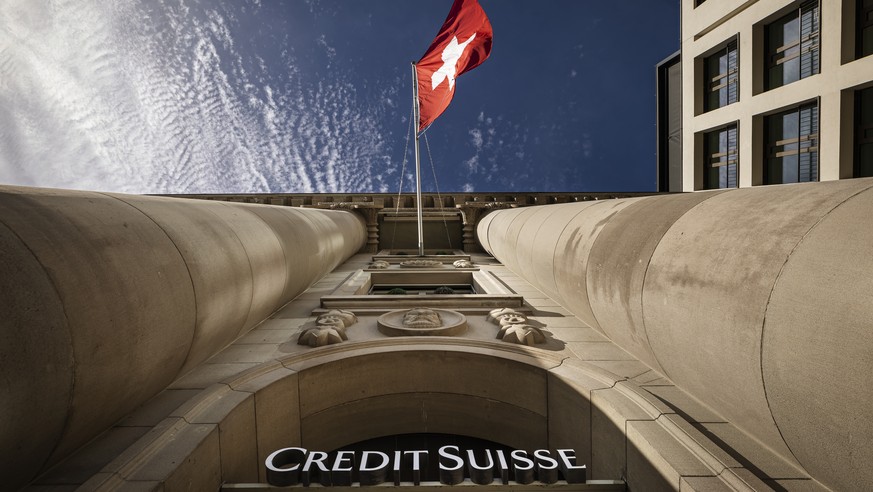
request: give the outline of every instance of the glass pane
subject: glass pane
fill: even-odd
[[[799,58],[800,48],[799,44],[800,34],[800,24],[797,11],[778,20],[767,26],[767,56],[768,70],[767,89],[772,89],[797,80],[799,76]],[[777,65],[777,61],[794,56],[796,57]],[[784,46],[797,42],[793,47],[785,49]]]
[[[737,188],[737,164],[732,164],[727,167],[727,182],[726,186],[730,188]]]
[[[705,189],[717,189],[737,186],[736,126],[731,126],[726,128],[706,133],[704,143],[704,150],[705,154],[703,174],[703,185]],[[713,154],[722,154],[714,159]],[[714,168],[713,164],[720,164]],[[728,164],[731,160],[734,164]]]
[[[719,67],[719,75],[727,75],[728,71],[728,61],[727,54],[718,57]],[[728,92],[727,85],[719,89],[718,99],[719,103],[719,107],[727,106],[728,102],[728,98],[727,100]],[[726,77],[720,80],[720,84],[725,84],[728,82],[728,78]]]
[[[860,109],[860,120],[861,126],[865,126],[873,124],[873,88],[869,88],[859,92],[859,97],[861,98]]]
[[[807,137],[799,142],[798,146],[803,152],[798,155],[798,181],[803,182],[814,181],[818,181],[818,153],[813,149],[817,147],[818,121],[818,109],[817,105],[809,105],[800,108],[798,121],[799,123],[799,137]]]
[[[856,177],[873,177],[873,87],[856,92],[856,96],[858,99],[856,121],[857,127],[855,131],[856,147]]]
[[[793,43],[799,41],[800,37],[800,23],[797,14],[795,12],[789,16],[791,18],[784,18],[783,31],[783,44]]]
[[[795,111],[785,113],[781,116],[782,126],[782,136],[776,140],[782,140],[798,138],[800,136],[799,131],[799,113]],[[795,142],[791,148],[788,144],[785,146],[784,150],[792,150],[797,148],[797,144]]]
[[[794,183],[798,182],[798,155],[791,155],[782,157],[782,174],[781,183]]]
[[[782,159],[778,158],[771,158],[767,160],[767,180],[765,184],[782,184]]]
[[[727,69],[730,74],[729,77],[727,91],[727,105],[738,101],[738,85],[739,75],[738,71],[737,48],[736,41],[728,45],[727,62]]]
[[[873,144],[860,145],[859,150],[858,177],[873,177]]]
[[[767,117],[767,167],[766,184],[776,184],[797,182],[799,178],[798,174],[799,158],[797,153],[785,155],[785,152],[798,151],[800,147],[798,139],[800,135],[800,109],[795,109],[787,112]],[[787,143],[786,140],[795,140]]]
[[[713,168],[712,165],[714,161],[712,154],[719,152],[719,132],[708,132],[705,137],[706,143],[704,153],[705,151],[703,167],[704,189],[715,189],[719,188],[718,177],[718,168]]]
[[[802,41],[801,48],[802,53],[800,59],[800,78],[807,77],[819,73],[819,10],[817,2],[810,2],[801,6],[800,23],[800,39],[806,41]]]
[[[796,57],[783,63],[782,68],[782,83],[779,85],[785,85],[799,80],[800,70],[800,57]]]
[[[783,72],[783,65],[777,65],[770,68],[767,73],[767,88],[768,90],[776,88],[782,86]]]
[[[861,57],[866,56],[873,54],[873,25],[864,29],[863,30],[861,36],[861,50],[860,55]]]
[[[709,111],[720,107],[720,91],[712,91],[712,87],[718,84],[720,82],[713,82],[713,79],[720,74],[719,69],[720,61],[718,55],[707,57],[705,63],[706,67],[704,75],[704,86],[707,93],[706,98],[706,104],[705,111]]]

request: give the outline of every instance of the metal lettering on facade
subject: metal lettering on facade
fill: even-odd
[[[313,482],[328,486],[352,486],[354,476],[362,486],[380,484],[387,481],[390,471],[396,486],[401,484],[401,472],[411,471],[412,483],[418,486],[421,482],[421,473],[430,457],[429,450],[413,450],[384,452],[375,450],[355,451],[338,451],[331,456],[324,451],[311,451],[296,446],[276,450],[265,459],[267,482],[275,486],[285,486],[301,484],[308,487]],[[559,481],[559,470],[567,483],[586,483],[586,465],[576,465],[575,451],[571,449],[558,449],[553,452],[546,449],[539,449],[529,453],[523,450],[461,449],[453,444],[439,447],[437,454],[440,483],[447,485],[460,484],[467,476],[474,484],[489,485],[498,477],[504,485],[509,483],[528,484],[537,481],[547,484]]]

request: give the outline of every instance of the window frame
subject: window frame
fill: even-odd
[[[820,0],[808,0],[794,5],[787,13],[764,26],[764,91],[772,90],[820,73],[821,35],[822,30],[821,21],[821,5]],[[797,19],[797,39],[784,43],[771,52],[770,43],[773,35],[772,28],[777,24],[783,25]],[[797,79],[786,82],[784,65],[797,58]],[[780,81],[776,81],[772,73],[773,69],[783,65]],[[804,33],[805,28],[812,31]],[[807,20],[810,25],[806,26]]]
[[[873,87],[868,87],[864,89],[859,89],[855,91],[854,125],[853,166],[853,177],[873,177],[873,170],[868,174],[862,174],[861,159],[862,147],[869,146],[873,147],[873,114],[865,126],[862,118],[863,114],[863,99],[865,95],[873,100]],[[873,105],[873,101],[867,104]]]
[[[703,132],[702,189],[707,190],[739,188],[740,167],[739,162],[739,122],[735,121],[728,124]],[[716,172],[715,169],[724,167],[727,171],[726,185],[710,186],[710,174]],[[710,144],[710,137],[714,134],[720,134],[726,132],[726,149],[722,150],[720,146],[715,153]],[[730,180],[730,166],[734,166],[734,182],[732,187]],[[731,147],[731,131],[733,131],[733,147]]]
[[[820,158],[819,154],[820,136],[820,101],[816,99],[770,114],[764,118],[764,153],[763,184],[767,185],[776,184],[787,184],[805,182],[820,182]],[[780,176],[780,181],[774,183],[773,176],[770,177],[771,159],[779,159],[797,155],[797,179],[793,181],[784,181],[784,173]],[[792,113],[797,113],[797,137],[792,136],[786,137],[784,130],[777,141],[771,138],[771,118],[781,118]],[[809,159],[815,159],[809,163],[810,179],[801,180],[802,158],[803,154],[815,154]],[[810,113],[810,119],[816,123],[805,135],[803,131],[804,112],[807,108],[815,111]],[[797,147],[788,149],[784,147],[793,145]],[[784,169],[784,161],[780,161],[783,171]]]
[[[855,12],[855,31],[856,35],[855,46],[855,59],[860,59],[873,54],[873,46],[868,53],[864,53],[864,32],[869,29],[868,36],[873,37],[873,0],[857,0]],[[864,3],[868,3],[865,11]]]
[[[739,72],[740,58],[739,47],[739,36],[735,35],[716,50],[703,58],[703,68],[702,72],[704,89],[703,112],[708,112],[740,101]],[[719,63],[722,56],[726,57],[726,71],[715,74],[710,70],[711,60],[716,59]],[[727,102],[723,104],[719,102],[715,106],[710,102],[712,94],[726,87],[726,96]],[[734,96],[732,100],[730,95]]]

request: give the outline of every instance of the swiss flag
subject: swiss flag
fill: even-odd
[[[415,66],[417,81],[419,112],[419,133],[423,132],[447,107],[453,97],[456,77],[480,65],[490,55],[493,33],[491,24],[477,0],[455,0],[441,29],[426,52]]]

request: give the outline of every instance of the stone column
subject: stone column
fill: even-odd
[[[157,393],[189,369],[209,358],[361,249],[368,237],[360,219],[349,212],[225,202],[3,186],[0,190],[0,355],[3,375],[0,379],[0,444],[15,456],[0,462],[0,479],[6,488],[17,489],[91,439]]]
[[[786,459],[796,458],[811,476],[833,490],[873,490],[873,425],[873,388],[868,379],[873,370],[873,338],[870,333],[873,316],[873,254],[870,246],[873,242],[873,178],[839,181],[529,207],[495,212],[482,218],[477,229],[481,245],[501,262],[637,358],[668,376],[674,383]]]
[[[463,222],[463,249],[465,253],[481,253],[483,250],[476,236],[477,225],[482,218],[491,211],[500,209],[513,208],[514,204],[493,201],[485,202],[469,201],[455,206],[460,210]]]

